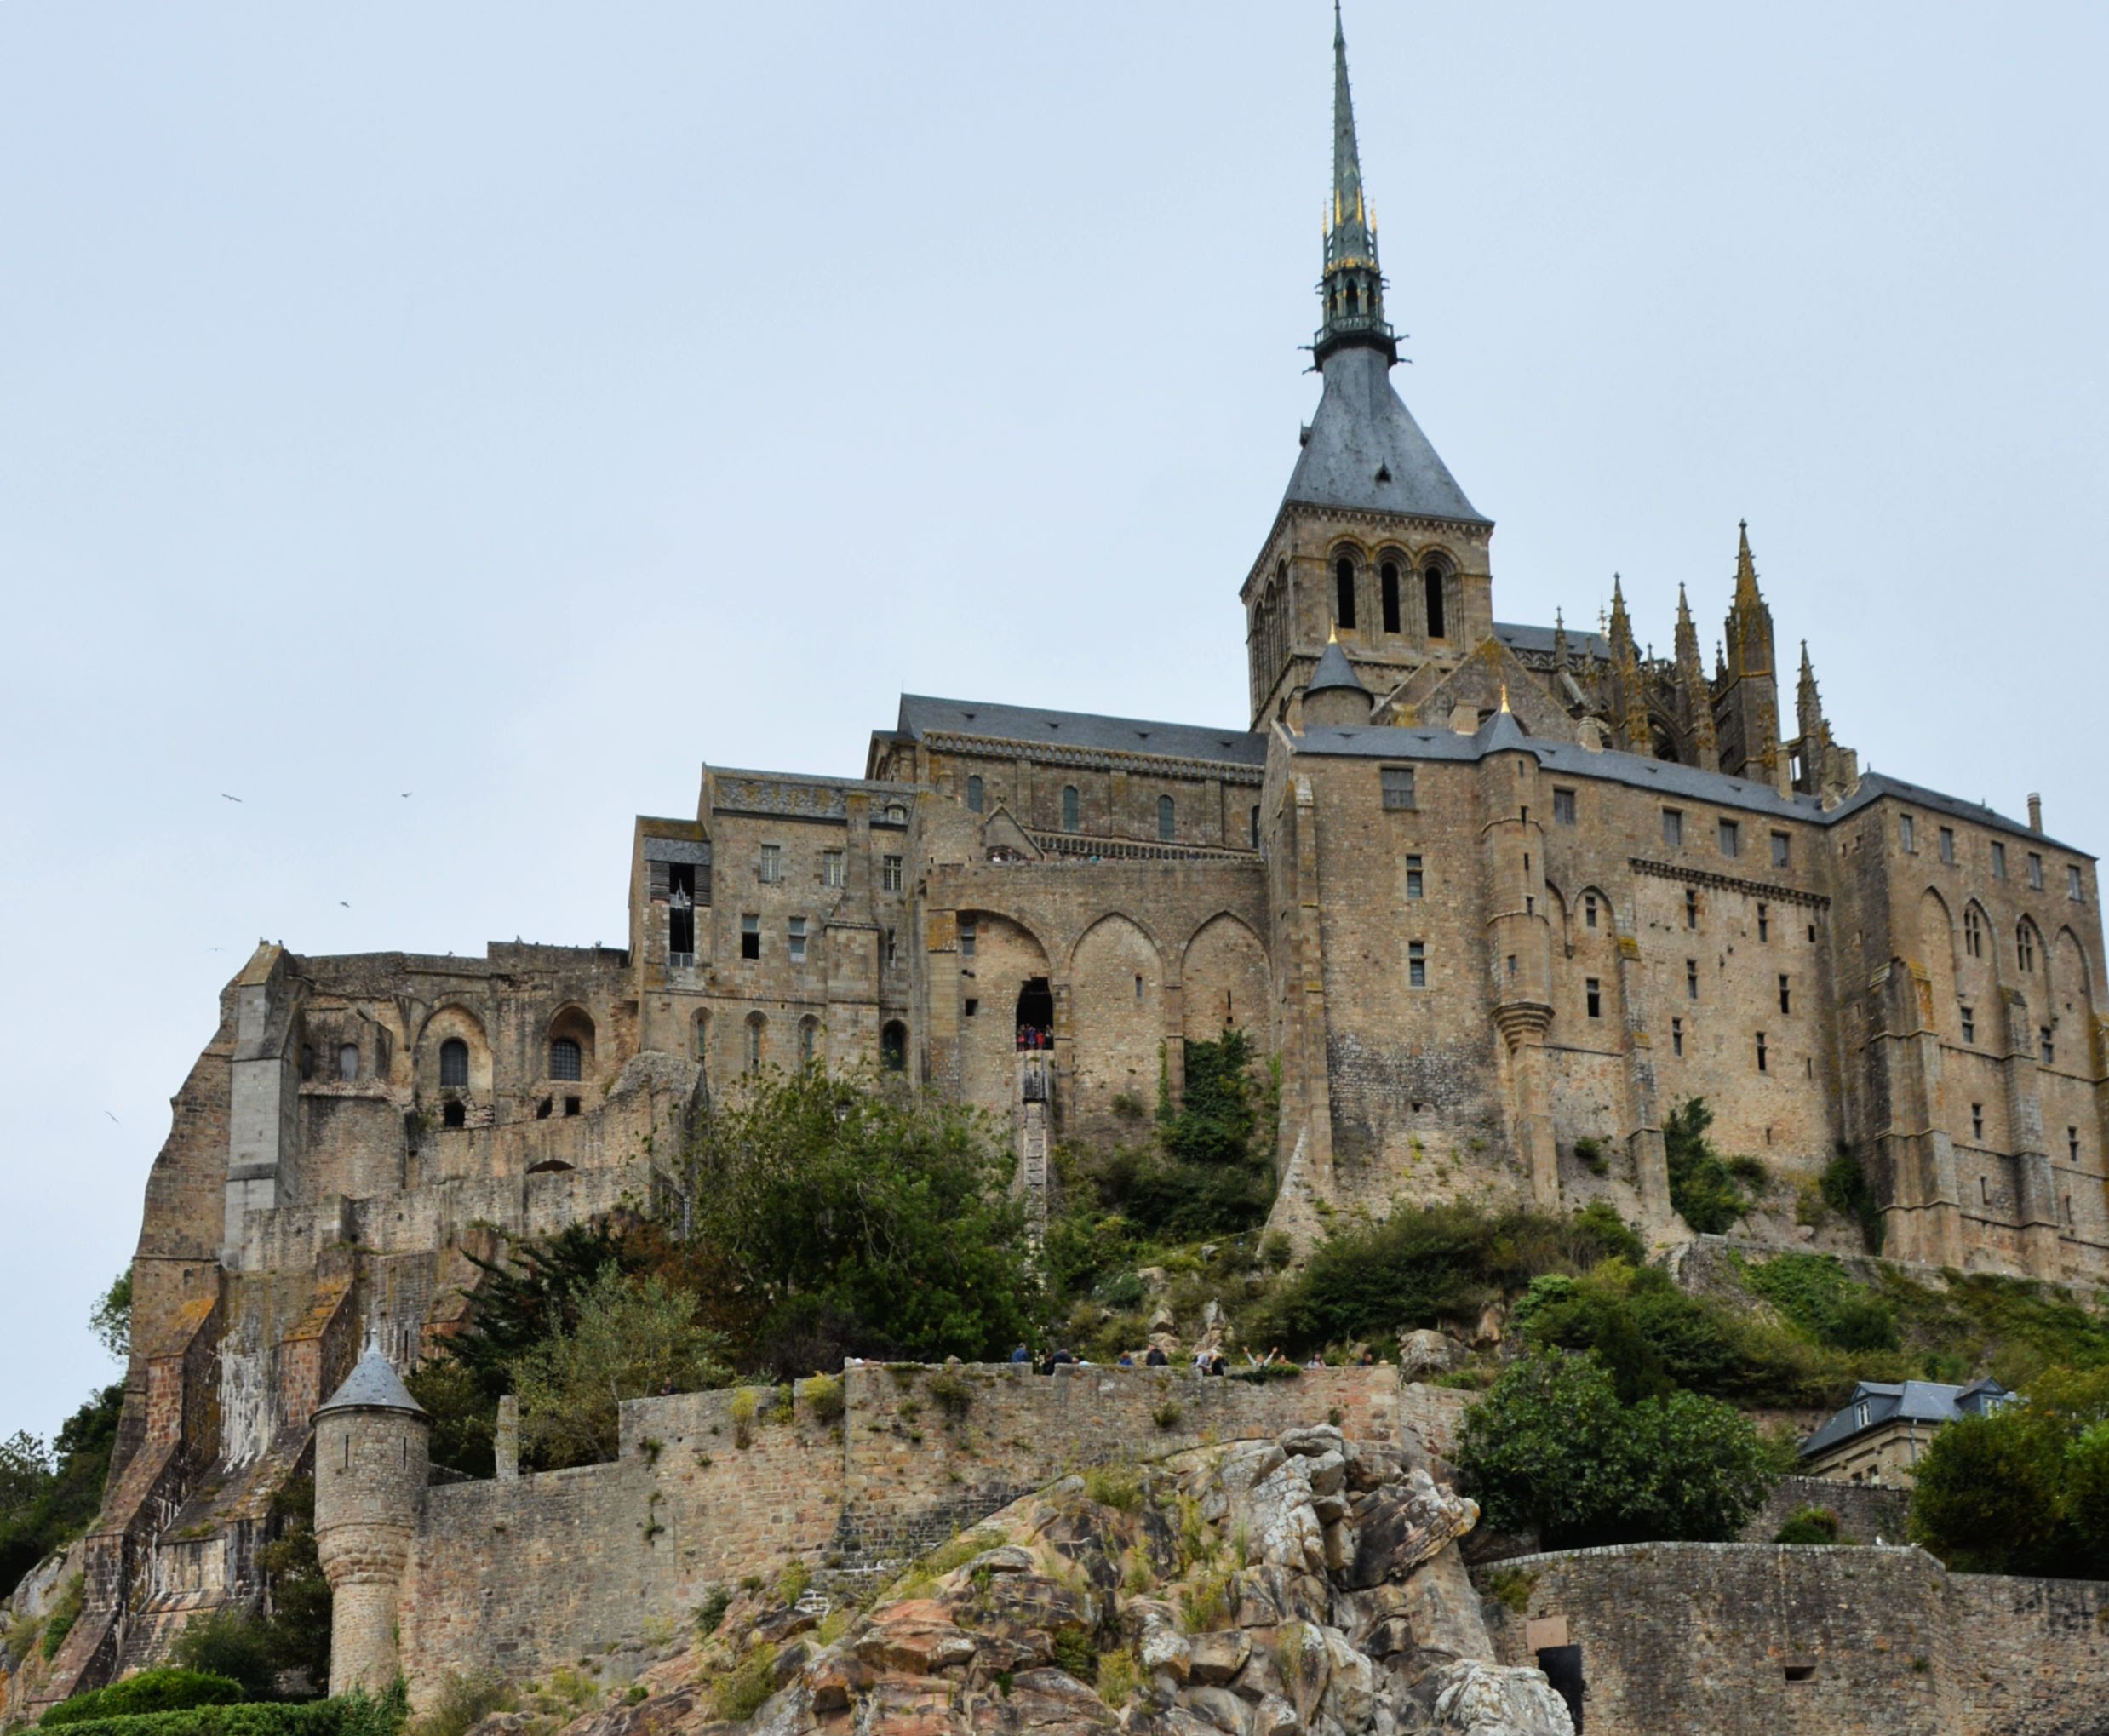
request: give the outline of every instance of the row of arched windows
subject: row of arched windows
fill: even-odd
[[[1407,597],[1400,560],[1388,558],[1378,564],[1378,599],[1380,630],[1388,635],[1414,632],[1430,640],[1447,638],[1448,572],[1440,562],[1430,562],[1420,574],[1418,589],[1420,609],[1419,620],[1411,627],[1407,624],[1405,607]],[[1343,554],[1335,559],[1335,623],[1342,628],[1357,627],[1360,574],[1354,558]]]
[[[2041,944],[2040,934],[2032,920],[2024,916],[2017,925],[2015,938],[2015,962],[2022,974],[2033,973]],[[1967,957],[1981,960],[1986,954],[1987,925],[1978,907],[1974,902],[1965,906],[1963,915],[1963,949]]]
[[[1388,635],[1414,635],[1426,640],[1446,640],[1453,609],[1449,568],[1440,559],[1430,559],[1416,576],[1406,556],[1391,553],[1378,561],[1375,602],[1378,630]],[[1287,562],[1281,562],[1262,591],[1253,611],[1248,639],[1256,697],[1264,692],[1287,661],[1292,636]],[[1332,620],[1340,629],[1357,629],[1362,611],[1361,571],[1356,556],[1341,552],[1333,562]]]

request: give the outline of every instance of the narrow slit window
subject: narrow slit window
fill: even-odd
[[[1761,1073],[1768,1072],[1768,1054],[1766,1034],[1761,1031],[1756,1034],[1756,1069]]]
[[[1407,954],[1409,974],[1409,987],[1415,988],[1424,988],[1427,985],[1427,968],[1425,943],[1419,942],[1413,942],[1408,944]]]
[[[1687,888],[1684,904],[1685,925],[1688,931],[1695,931],[1698,925],[1699,910],[1699,901],[1697,891]]]
[[[983,780],[979,775],[969,775],[966,784],[966,804],[970,811],[977,813],[984,811],[985,795]]]
[[[1698,961],[1694,959],[1687,959],[1686,963],[1687,1000],[1695,1001],[1699,999],[1699,971]]]
[[[2028,857],[2028,883],[2032,890],[2042,891],[2044,885],[2043,858],[2039,853],[2031,851]]]
[[[1172,842],[1176,834],[1176,810],[1174,799],[1170,794],[1160,795],[1157,804],[1157,832],[1160,841]]]
[[[1396,634],[1401,631],[1401,617],[1398,567],[1395,563],[1385,562],[1380,570],[1383,630],[1389,634]]]
[[[1352,629],[1355,625],[1355,576],[1353,560],[1343,556],[1335,564],[1335,620],[1339,627]]]
[[[1424,575],[1424,608],[1427,624],[1427,637],[1436,640],[1447,637],[1445,583],[1445,576],[1441,567],[1430,565]]]
[[[1991,844],[1991,854],[1993,878],[2003,880],[2007,878],[2007,866],[2006,846],[2003,842],[1996,840]]]
[[[1940,859],[1944,864],[1953,865],[1956,862],[1956,835],[1952,828],[1945,826],[1939,828],[1939,851]]]
[[[1916,853],[1916,831],[1914,816],[1907,814],[1900,816],[1899,825],[1899,834],[1900,847],[1905,853]]]
[[[1406,858],[1406,895],[1408,900],[1418,900],[1423,897],[1424,887],[1423,857],[1418,854],[1409,854]]]
[[[1981,1143],[1984,1137],[1984,1114],[1982,1103],[1973,1103],[1970,1107],[1973,1139]]]
[[[1975,1033],[1974,1010],[1971,1006],[1963,1006],[1960,1010],[1961,1034],[1965,1045],[1974,1045]]]
[[[1600,978],[1590,977],[1585,980],[1585,999],[1587,1017],[1592,1020],[1600,1018],[1602,1015],[1602,1000]]]
[[[1584,902],[1585,926],[1591,931],[1598,928],[1598,905],[1596,897],[1593,893],[1585,895]]]
[[[1075,833],[1080,829],[1080,795],[1075,786],[1065,786],[1061,792],[1061,827],[1065,833]]]
[[[1684,1034],[1682,1018],[1673,1017],[1671,1022],[1672,1055],[1681,1057],[1684,1051]]]
[[[1782,974],[1778,977],[1778,996],[1779,1011],[1782,1015],[1791,1016],[1791,983],[1787,975]]]
[[[2054,1033],[2049,1026],[2039,1028],[2039,1048],[2041,1064],[2046,1067],[2053,1066],[2055,1063]]]
[[[977,941],[977,922],[974,917],[961,917],[959,922],[960,950],[962,956],[969,958],[975,956]]]
[[[1768,905],[1761,901],[1757,907],[1757,917],[1758,938],[1761,942],[1768,942],[1769,925]]]

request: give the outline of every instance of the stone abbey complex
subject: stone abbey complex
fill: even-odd
[[[1337,37],[1332,187],[1314,354],[1323,391],[1238,593],[1247,625],[1249,715],[1224,728],[912,694],[870,738],[862,776],[704,766],[693,816],[635,822],[623,948],[492,944],[484,957],[312,956],[266,944],[225,989],[218,1029],[175,1099],[173,1130],[152,1172],[135,1268],[135,1349],[116,1470],[87,1555],[87,1607],[59,1655],[53,1693],[157,1656],[171,1623],[250,1593],[270,1493],[314,1449],[316,1412],[368,1347],[407,1370],[461,1315],[479,1253],[660,1193],[689,1106],[763,1068],[871,1066],[982,1107],[1013,1132],[1021,1189],[1045,1202],[1053,1143],[1115,1138],[1137,1104],[1180,1094],[1183,1046],[1238,1027],[1281,1070],[1277,1225],[1308,1237],[1328,1210],[1464,1195],[1565,1209],[1603,1197],[1661,1244],[1685,1238],[1669,1198],[1663,1125],[1678,1103],[1704,1097],[1722,1149],[1759,1158],[1787,1199],[1843,1149],[1865,1169],[1894,1258],[2057,1280],[2109,1277],[2100,915],[2095,860],[2026,821],[1865,771],[1833,735],[1807,651],[1774,627],[1747,533],[1722,553],[1726,622],[1711,662],[1681,591],[1671,657],[1647,654],[1620,593],[1600,633],[1498,620],[1489,520],[1466,496],[1392,386],[1396,351]],[[500,1619],[524,1590],[493,1543],[497,1484],[432,1491],[422,1534],[409,1518],[423,1464],[385,1366],[367,1368],[379,1422],[356,1439],[323,1417],[330,1452],[375,1455],[375,1511],[324,1544],[341,1607],[380,1650],[496,1663],[536,1624],[576,1648],[585,1615]],[[565,1583],[581,1602],[685,1589],[705,1570],[667,1554],[645,1576]],[[891,1486],[852,1463],[815,1536]],[[1344,1377],[1335,1413],[1395,1418]],[[554,1520],[531,1533],[545,1569],[570,1559]]]

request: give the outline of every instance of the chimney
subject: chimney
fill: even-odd
[[[2039,793],[2030,793],[2027,797],[2028,823],[2031,830],[2040,834],[2043,830],[2042,798]]]

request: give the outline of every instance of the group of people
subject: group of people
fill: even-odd
[[[1052,1033],[1051,1028],[1022,1023],[1017,1028],[1017,1047],[1020,1051],[1052,1050]]]
[[[1057,1366],[1092,1366],[1066,1346],[1037,1358],[1024,1343],[1018,1344],[1008,1359],[1014,1365],[1034,1365],[1041,1374],[1052,1374]],[[1152,1343],[1138,1361],[1133,1353],[1123,1351],[1113,1366],[1122,1367],[1168,1367],[1172,1358],[1161,1346]],[[1230,1363],[1220,1349],[1199,1349],[1192,1355],[1192,1364],[1203,1375],[1226,1376],[1231,1372]],[[1290,1366],[1290,1361],[1276,1348],[1272,1348],[1263,1356],[1248,1350],[1244,1353],[1246,1366],[1253,1369]],[[1365,1346],[1358,1359],[1358,1366],[1373,1366],[1378,1360],[1373,1349]],[[1302,1366],[1315,1370],[1327,1366],[1321,1355],[1315,1351]]]

